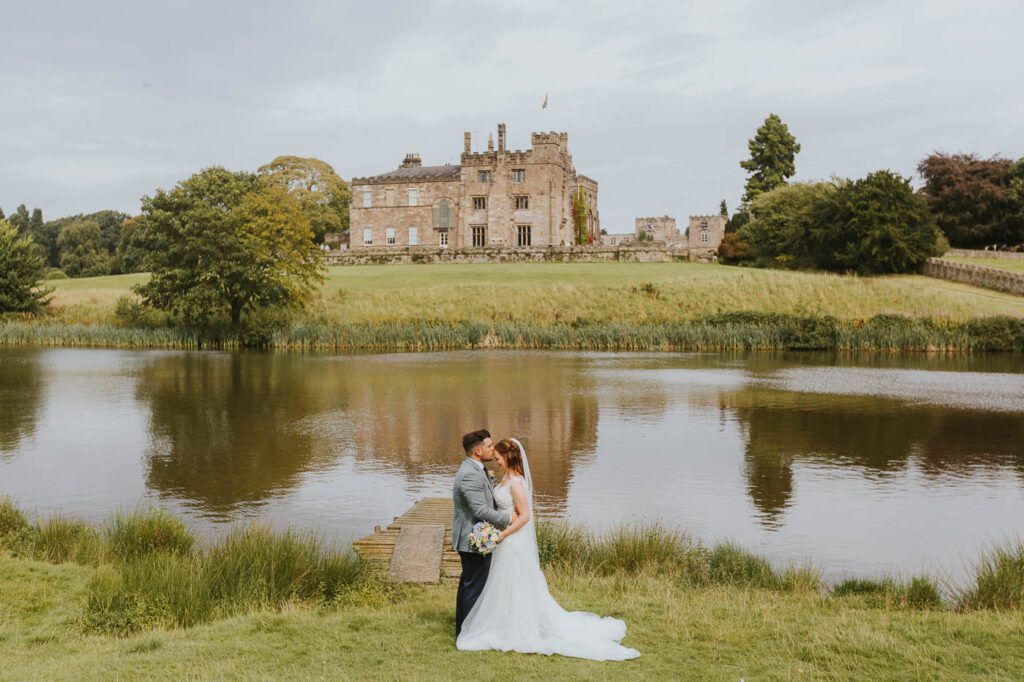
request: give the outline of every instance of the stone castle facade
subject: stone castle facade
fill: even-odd
[[[370,177],[353,178],[350,217],[350,249],[422,246],[459,249],[494,246],[523,247],[546,247],[576,244],[578,240],[573,206],[582,204],[585,240],[596,243],[600,230],[597,182],[576,172],[568,145],[568,133],[532,133],[530,150],[507,150],[505,124],[497,126],[497,150],[490,135],[486,152],[473,152],[471,134],[466,131],[460,165],[423,166],[419,154],[408,154],[398,169]]]

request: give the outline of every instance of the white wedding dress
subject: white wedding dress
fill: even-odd
[[[465,620],[455,646],[461,650],[496,650],[526,653],[553,654],[595,660],[624,660],[638,657],[640,652],[619,644],[626,632],[626,624],[621,620],[585,612],[569,612],[563,609],[549,593],[546,579],[540,568],[533,514],[531,510],[531,519],[525,526],[502,541],[494,551],[487,581],[480,596]],[[527,479],[516,476],[494,488],[494,499],[499,511],[509,513],[514,508],[511,485],[523,485],[532,508],[532,487],[527,463],[526,468]]]

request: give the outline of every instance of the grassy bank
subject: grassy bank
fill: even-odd
[[[419,350],[486,347],[636,350],[676,349],[703,350],[795,349],[953,351],[1024,349],[1024,298],[917,276],[867,278],[680,263],[652,264],[536,264],[367,266],[330,269],[318,296],[303,313],[256,324],[256,337],[277,348]],[[53,309],[44,317],[0,319],[0,344],[184,348],[212,345],[231,347],[238,341],[168,326],[162,316],[119,303],[145,275],[55,281]]]
[[[947,260],[965,264],[986,267],[1020,273],[1024,273],[1024,259],[975,258],[965,257],[943,256],[943,260]]]
[[[359,568],[349,554],[328,548],[305,536],[244,528],[213,546],[201,546],[177,520],[154,511],[122,516],[96,528],[59,517],[31,522],[8,501],[0,504],[0,679],[219,678],[450,679],[457,675],[483,679],[598,677],[616,679],[742,678],[750,679],[835,678],[1015,678],[1024,673],[1024,655],[1018,643],[1024,634],[1024,548],[1013,547],[992,554],[979,568],[977,581],[945,604],[929,580],[848,580],[826,591],[810,567],[773,568],[765,560],[728,544],[707,548],[683,534],[654,527],[623,529],[598,537],[568,526],[545,525],[538,541],[552,592],[565,607],[624,617],[630,627],[625,643],[644,652],[637,662],[614,664],[498,653],[459,653],[452,646],[454,585],[389,587]]]

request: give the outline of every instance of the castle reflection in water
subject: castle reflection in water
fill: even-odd
[[[462,456],[459,445],[463,432],[487,426],[496,437],[516,435],[528,445],[539,502],[547,512],[558,514],[565,506],[575,472],[598,455],[599,414],[644,420],[655,428],[680,428],[680,447],[685,446],[685,428],[662,421],[676,402],[684,402],[694,414],[714,412],[724,422],[737,423],[743,442],[743,474],[750,499],[766,529],[779,525],[794,498],[793,469],[800,464],[847,469],[880,481],[913,465],[926,477],[966,475],[976,468],[1010,469],[1024,478],[1024,422],[1018,413],[947,408],[870,395],[842,395],[783,390],[761,379],[793,364],[791,359],[766,357],[746,364],[746,379],[737,383],[689,386],[683,395],[659,379],[663,371],[721,369],[720,356],[651,356],[630,359],[629,371],[604,368],[594,356],[527,352],[511,354],[378,355],[307,358],[299,355],[173,354],[144,364],[138,376],[137,399],[150,410],[147,486],[161,494],[187,500],[208,511],[228,513],[238,505],[252,505],[295,488],[304,475],[348,457],[367,469],[384,468],[410,481],[453,473]],[[672,467],[671,459],[649,465]]]

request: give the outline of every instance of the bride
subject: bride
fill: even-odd
[[[500,533],[501,540],[493,555],[488,578],[479,598],[466,618],[456,644],[459,650],[478,650],[491,649],[529,653],[554,654],[596,660],[624,660],[638,657],[640,653],[619,643],[626,633],[624,621],[585,612],[569,612],[563,609],[549,593],[545,577],[540,568],[534,520],[532,516],[532,482],[525,450],[517,439],[501,440],[495,447],[498,459],[506,474],[494,491],[494,499],[499,511],[508,513],[515,509],[517,514],[510,526]]]

